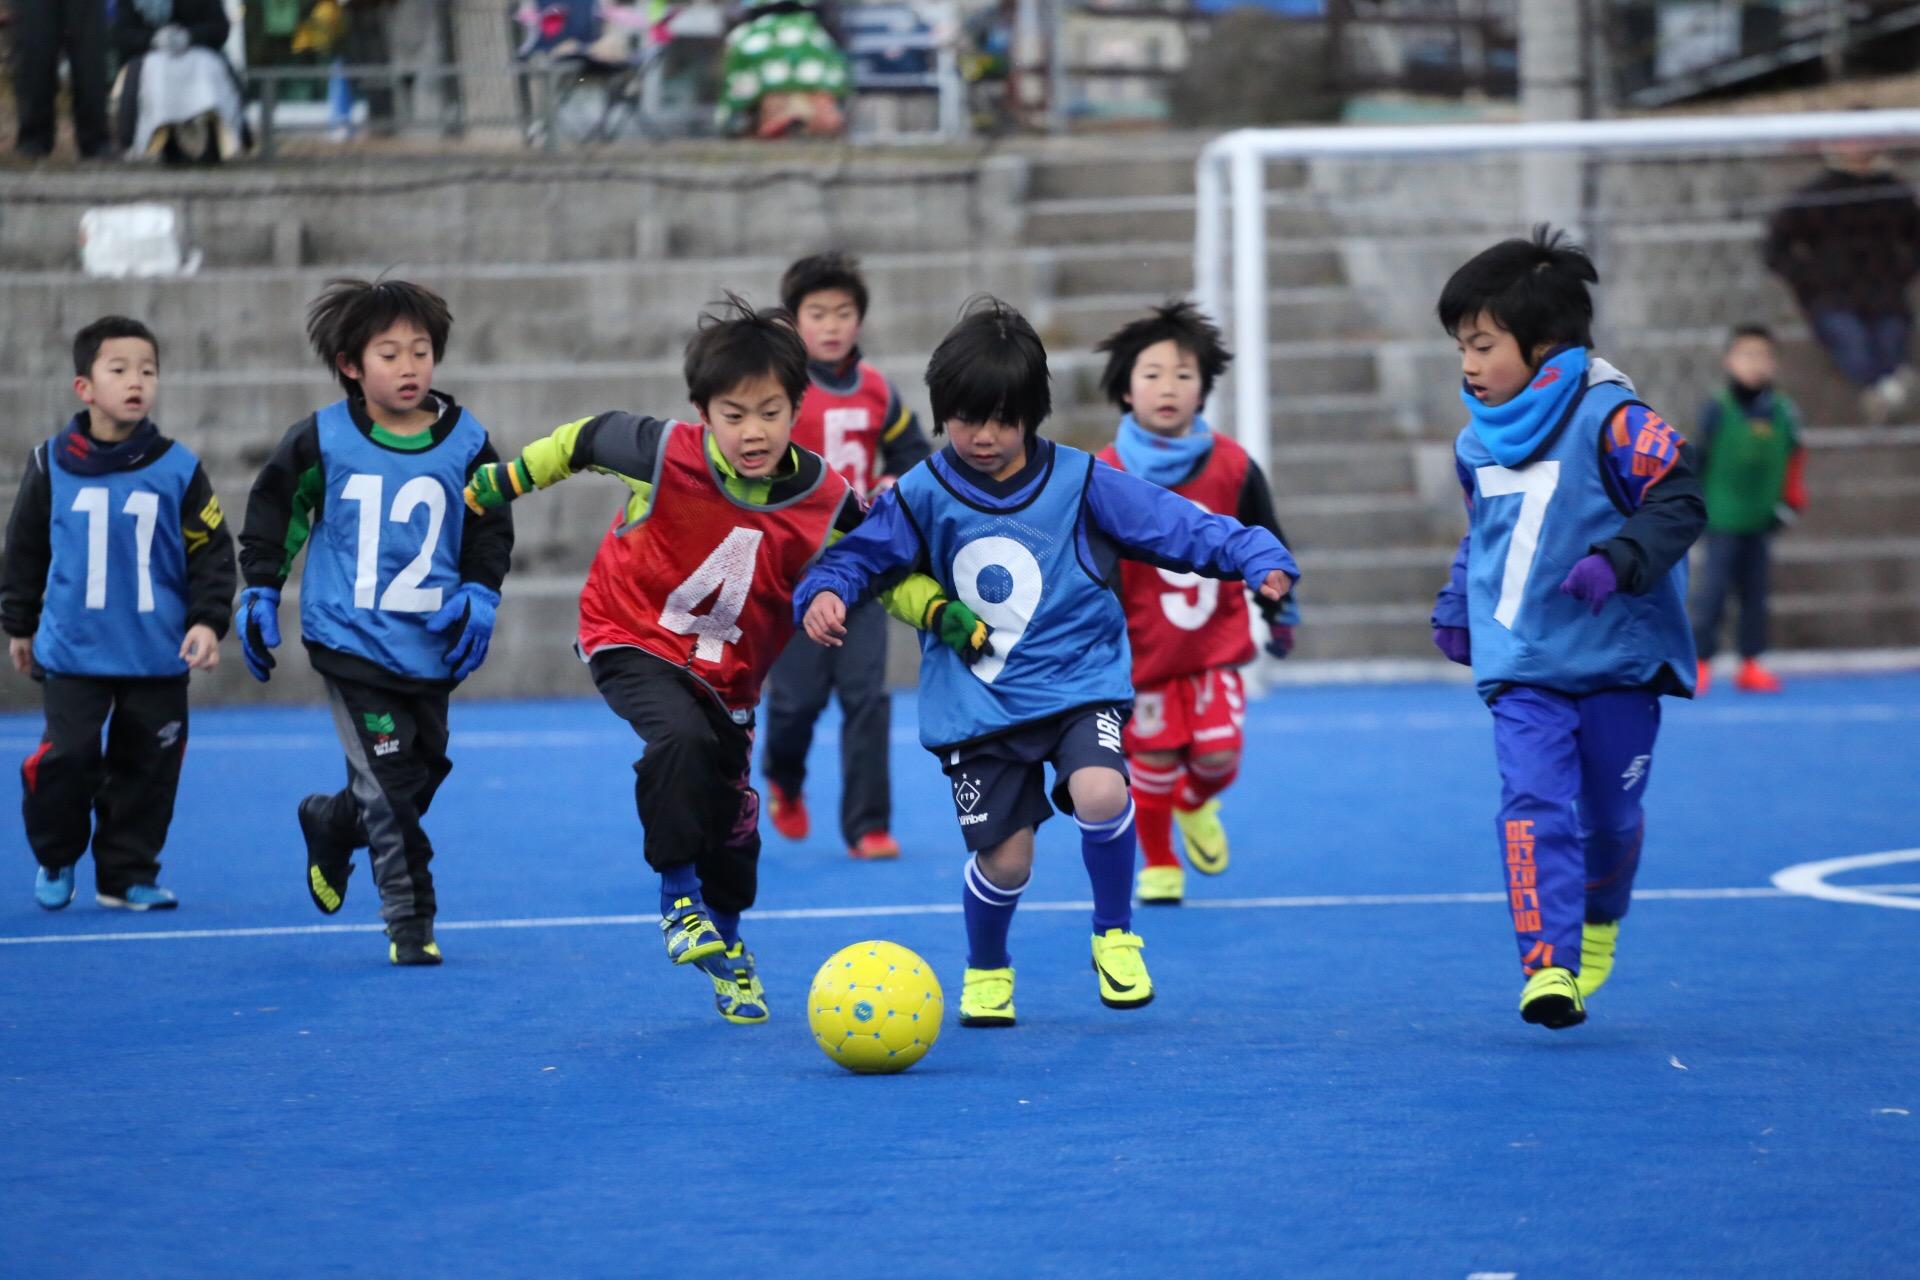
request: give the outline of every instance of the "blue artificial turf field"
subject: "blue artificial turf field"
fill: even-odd
[[[364,864],[343,914],[325,925],[307,902],[292,803],[342,774],[323,710],[208,711],[198,715],[163,880],[183,898],[180,912],[134,918],[92,905],[89,861],[68,912],[39,912],[18,822],[8,821],[0,929],[0,1276],[598,1276],[907,1278],[925,1276],[1889,1276],[1920,1268],[1920,912],[1786,896],[1768,878],[1791,863],[1920,846],[1920,675],[1796,680],[1784,696],[1672,704],[1653,771],[1647,861],[1616,974],[1583,1027],[1555,1034],[1523,1024],[1491,821],[1496,789],[1486,714],[1462,686],[1283,689],[1251,710],[1249,766],[1225,803],[1236,859],[1225,878],[1190,881],[1191,906],[1142,914],[1159,1000],[1131,1014],[1099,1006],[1087,960],[1086,888],[1070,823],[1052,822],[1014,938],[1021,1026],[1008,1032],[957,1028],[960,848],[942,778],[912,740],[913,700],[896,703],[897,865],[852,864],[827,829],[800,846],[768,836],[760,915],[746,924],[774,1002],[770,1025],[734,1028],[714,1017],[705,981],[663,960],[631,800],[631,738],[599,703],[455,704],[454,771],[433,812],[445,968],[389,969]],[[836,947],[877,935],[928,956],[947,985],[950,1021],[930,1057],[903,1077],[855,1078],[832,1066],[809,1039],[801,999],[814,968]],[[814,754],[816,829],[836,797],[831,722]],[[1919,862],[1834,877],[1836,881],[1920,882]],[[38,722],[5,717],[0,749],[24,755]]]

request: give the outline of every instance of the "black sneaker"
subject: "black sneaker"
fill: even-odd
[[[443,961],[442,954],[433,937],[431,917],[414,917],[390,923],[386,928],[390,940],[389,953],[390,963],[397,966],[439,966]]]
[[[324,914],[330,915],[340,911],[354,865],[351,859],[353,848],[334,837],[327,821],[325,807],[332,797],[314,793],[303,799],[298,805],[298,818],[307,849],[307,885],[312,902]]]

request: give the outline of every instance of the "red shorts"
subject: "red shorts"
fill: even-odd
[[[1136,691],[1133,714],[1122,737],[1129,756],[1145,752],[1185,752],[1196,755],[1242,750],[1246,700],[1241,675],[1235,668],[1223,667]]]

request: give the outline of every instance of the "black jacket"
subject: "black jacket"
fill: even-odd
[[[229,20],[221,0],[173,0],[171,24],[185,27],[193,45],[219,51],[230,34]],[[119,0],[112,29],[114,48],[123,64],[146,53],[158,28],[148,23],[132,0]]]

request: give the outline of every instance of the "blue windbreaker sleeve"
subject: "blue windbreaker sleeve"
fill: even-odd
[[[1467,601],[1467,574],[1470,540],[1470,533],[1463,536],[1451,565],[1447,584],[1439,591],[1429,625],[1435,628],[1443,627],[1468,628],[1470,624]],[[1456,471],[1465,495],[1465,503],[1470,519],[1472,510],[1473,478],[1456,458]]]
[[[804,575],[793,596],[793,617],[799,626],[814,596],[825,590],[835,593],[851,608],[901,574],[913,571],[924,558],[920,535],[900,502],[897,490],[889,489],[877,497],[859,526],[833,543]]]
[[[1127,556],[1159,567],[1223,579],[1242,579],[1257,587],[1271,571],[1279,570],[1297,583],[1301,574],[1290,551],[1269,530],[1247,526],[1232,518],[1207,512],[1189,500],[1141,478],[1096,461],[1088,480],[1086,501],[1095,526]]]

